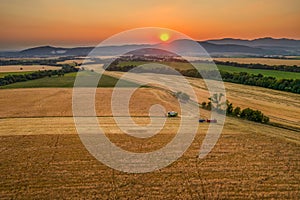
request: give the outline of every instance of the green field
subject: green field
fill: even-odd
[[[192,67],[193,66],[189,63],[175,62],[158,62],[154,63],[156,62],[139,61],[123,61],[118,64],[118,65],[122,67],[125,66],[132,65],[137,66],[145,64],[149,64],[153,63],[154,65],[156,64],[160,64],[175,68],[176,69],[180,70],[191,69]]]
[[[250,74],[259,74],[259,73],[265,76],[269,76],[274,77],[278,79],[284,79],[282,78],[291,79],[300,79],[300,73],[294,72],[289,72],[274,70],[255,69],[252,69],[236,67],[222,65],[218,65],[218,69],[224,71],[230,72],[232,73],[236,72],[237,73],[242,72],[246,72]]]
[[[217,65],[218,69],[224,71],[233,73],[246,72],[250,74],[261,74],[265,76],[269,76],[274,77],[278,79],[284,79],[282,78],[291,79],[300,79],[300,73],[292,72],[288,72],[276,70],[253,69],[252,69],[237,67],[222,65]],[[179,70],[184,70],[191,69],[192,65],[190,63],[172,62],[162,62],[157,64],[161,64],[169,66]],[[136,66],[148,63],[152,63],[151,62],[141,61],[123,61],[119,63],[119,66],[125,66],[132,65]],[[200,69],[207,70],[211,69],[212,65],[208,64],[200,63],[196,63],[196,64]]]
[[[22,88],[32,88],[55,87],[73,87],[76,76],[77,73],[68,73],[63,76],[59,77],[57,76],[47,77],[39,79],[22,82],[15,83],[0,87],[1,89]],[[246,72],[250,74],[261,74],[265,76],[270,76],[279,79],[287,78],[288,79],[300,79],[300,73],[292,72],[287,72],[274,70],[252,69],[244,68],[222,65],[217,65],[218,69],[224,71],[232,73]],[[98,87],[114,87],[118,80],[117,78],[105,75],[101,75],[103,76],[99,82]],[[191,63],[171,62],[164,62],[160,63],[174,68],[180,70],[184,70],[191,69],[192,67]],[[119,63],[119,66],[124,66],[131,65],[138,66],[144,64],[150,63],[152,62],[140,61],[124,61]],[[80,72],[80,74],[89,80],[97,77],[95,72],[84,71],[86,72]],[[0,72],[0,78],[9,75],[13,75],[28,74],[33,72]],[[201,69],[206,70],[212,69],[210,64],[197,63],[199,64],[195,64]],[[126,87],[138,86],[137,84],[130,82],[122,80],[122,85]],[[93,86],[86,84],[85,87],[91,87]]]
[[[20,75],[33,73],[33,71],[25,71],[21,72],[0,72],[0,78],[2,78],[8,75]]]
[[[55,87],[73,87],[74,83],[77,73],[75,72],[73,73],[69,73],[59,77],[57,76],[47,77],[23,82],[19,82],[3,86],[0,87],[2,89],[26,88],[34,88]],[[113,87],[115,86],[119,79],[110,76],[104,75],[103,74],[98,84],[98,87]],[[88,80],[90,80],[94,78],[97,78],[96,73],[90,72],[79,72],[81,77],[82,76]],[[120,80],[123,87],[130,87],[139,86],[135,83],[131,82],[123,80]],[[92,85],[86,84],[82,86],[86,87],[93,87]]]

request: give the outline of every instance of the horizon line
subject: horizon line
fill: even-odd
[[[62,44],[58,45],[49,43],[45,44],[40,43],[42,44],[31,45],[27,45],[23,47],[19,47],[10,49],[0,49],[0,52],[16,52],[34,48],[44,47],[63,48],[80,48],[80,47],[84,48],[93,47],[97,47],[98,44],[93,45],[92,43],[91,45],[85,44]],[[215,38],[203,39],[205,40],[191,39],[194,41],[201,42],[205,42],[215,40],[223,40],[228,39],[237,40],[252,41],[260,39],[272,39],[276,40],[285,39],[291,40],[300,41],[300,39],[295,38],[283,37],[279,37],[265,36],[263,37],[258,37],[253,39],[247,38],[226,37]],[[159,43],[122,43],[124,44],[110,45],[104,45],[107,46],[116,46],[135,45],[144,45],[157,44],[161,44]],[[183,39],[176,39],[178,40],[173,40],[167,43],[173,42],[179,40],[185,40]],[[101,42],[102,41],[98,42],[101,43]]]

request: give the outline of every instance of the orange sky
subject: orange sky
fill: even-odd
[[[300,0],[165,0],[91,0],[1,0],[0,5],[0,22],[1,26],[0,33],[0,49],[17,49],[40,45],[70,46],[87,45],[96,45],[104,39],[121,31],[134,28],[151,26],[169,28],[182,32],[195,39],[200,40],[228,37],[250,39],[269,36],[277,38],[286,37],[291,38],[300,39]]]

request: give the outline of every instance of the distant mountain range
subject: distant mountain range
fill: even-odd
[[[223,45],[238,45],[252,47],[258,48],[272,52],[277,53],[284,55],[295,54],[295,55],[299,55],[300,51],[300,40],[288,39],[287,38],[277,39],[266,37],[267,38],[262,38],[251,40],[244,40],[238,39],[226,38],[218,40],[208,40],[207,42],[214,44]]]
[[[202,41],[197,41],[211,56],[234,55],[250,55],[254,56],[291,55],[300,55],[300,40],[296,40],[283,38],[284,39],[263,38],[251,40],[247,40],[228,38],[223,39]],[[40,47],[31,48],[16,52],[0,52],[0,57],[35,57],[64,56],[86,56],[96,47],[83,47],[67,48],[47,46],[42,46]],[[132,44],[134,45],[113,46],[97,47],[93,52],[98,52],[100,56],[118,55],[138,49],[149,48],[165,48],[167,45],[169,49],[182,49],[180,53],[189,54],[195,47],[194,41],[183,39],[185,40],[176,40],[167,44],[160,44],[151,45],[145,44],[140,45]]]
[[[245,40],[239,39],[227,38],[215,40],[207,40],[207,42],[215,44],[223,44],[221,45],[227,44],[231,44],[248,46],[253,47],[292,47],[299,48],[300,46],[300,40],[289,39],[285,38],[280,39],[276,39],[269,37],[264,37],[266,38],[262,38],[251,40]]]

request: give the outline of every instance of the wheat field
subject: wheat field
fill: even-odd
[[[167,167],[150,173],[142,174],[132,174],[113,170],[97,160],[89,153],[82,143],[77,133],[72,114],[72,88],[36,88],[34,89],[6,89],[0,90],[0,171],[0,197],[8,199],[43,199],[48,198],[55,199],[59,198],[68,199],[135,199],[295,199],[299,198],[300,170],[299,166],[300,138],[299,132],[238,119],[227,116],[223,131],[217,143],[211,152],[203,159],[198,158],[199,150],[208,127],[207,123],[199,124],[196,136],[192,144],[182,157]],[[180,118],[168,119],[160,133],[146,140],[129,137],[120,130],[111,116],[110,99],[112,92],[112,88],[98,88],[96,94],[96,110],[100,124],[109,139],[118,146],[126,150],[134,152],[147,152],[159,149],[171,141],[174,137],[178,129]],[[246,105],[253,108],[261,108],[275,119],[272,115],[278,116],[291,126],[297,126],[298,121],[299,103],[297,95],[260,88],[229,84],[225,83],[228,99],[238,106]],[[140,88],[134,94],[130,103],[130,112],[135,122],[141,125],[149,124],[148,111],[152,104],[161,104],[168,110],[178,110],[178,104],[172,95],[162,90],[151,88]],[[193,85],[200,102],[207,99],[208,95],[204,83],[200,80],[188,79]],[[205,118],[209,118],[210,112],[200,109],[200,115]],[[273,100],[270,107],[264,107]],[[164,121],[164,116],[158,116]]]
[[[59,67],[43,65],[3,65],[5,66],[0,66],[0,73],[3,72],[17,72],[30,71],[47,70],[57,70],[61,68]]]
[[[275,65],[286,65],[291,66],[295,65],[300,66],[300,60],[298,59],[282,59],[264,58],[214,58],[214,60],[226,62],[226,61],[233,62],[248,64],[252,63],[253,64],[258,64]]]
[[[72,199],[76,198],[125,199],[212,199],[260,199],[264,198],[295,199],[299,196],[299,180],[300,176],[299,163],[300,139],[299,134],[292,131],[286,131],[276,128],[235,119],[227,118],[223,132],[218,142],[211,153],[202,160],[197,157],[208,124],[200,124],[195,140],[185,154],[170,166],[154,172],[143,174],[130,174],[113,170],[103,164],[90,155],[81,142],[75,130],[73,119],[69,117],[56,117],[46,118],[9,118],[0,120],[1,162],[0,197],[5,198],[19,198],[32,199],[57,198]],[[128,150],[141,152],[159,148],[171,140],[174,135],[178,120],[172,120],[159,136],[154,137],[148,142],[132,140],[120,133],[111,118],[99,118],[104,124],[104,128],[110,130],[108,137],[117,145]],[[139,118],[135,120],[143,120]]]

